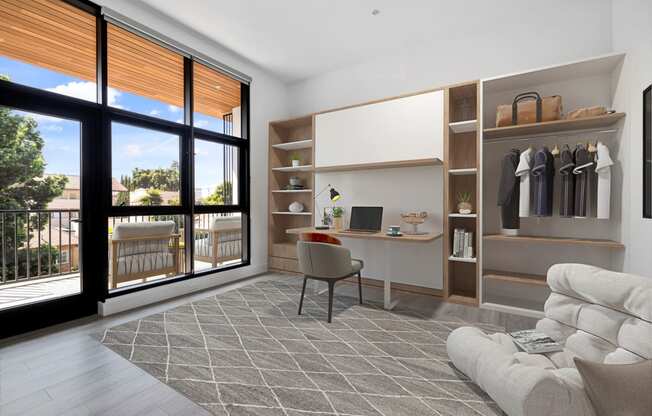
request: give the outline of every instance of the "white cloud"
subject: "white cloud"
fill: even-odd
[[[176,123],[183,124],[184,122],[185,121],[181,118],[180,118],[176,120]]]
[[[53,124],[48,124],[44,126],[39,126],[39,129],[46,131],[55,132],[59,132],[63,131],[63,127],[59,125]],[[60,119],[55,119],[58,120],[62,120]]]
[[[131,157],[135,157],[141,155],[142,153],[142,148],[140,145],[136,144],[129,144],[125,146],[125,148],[127,156]]]
[[[198,120],[194,122],[195,127],[203,128],[207,126],[208,126],[209,122],[206,120]]]
[[[66,84],[62,84],[52,88],[48,88],[47,90],[53,92],[81,99],[89,101],[96,102],[97,90],[96,84],[93,82],[79,81],[73,81]],[[108,105],[117,108],[124,108],[120,105],[116,103],[121,94],[120,91],[113,88],[108,88]]]
[[[161,114],[160,110],[156,109],[152,109],[149,113],[149,115],[153,116],[157,116]]]
[[[172,105],[168,105],[168,111],[172,113],[176,113],[180,111],[181,109],[182,108]]]

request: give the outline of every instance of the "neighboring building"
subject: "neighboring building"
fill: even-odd
[[[180,192],[176,191],[160,191],[162,201],[162,205],[179,205],[180,197]],[[139,201],[147,195],[148,190],[140,188],[134,191],[130,192],[129,200],[131,201],[131,205],[141,205]]]
[[[64,175],[68,180],[62,194],[48,204],[47,209],[54,210],[74,210],[80,208],[80,191],[81,193],[80,179],[80,175]],[[127,188],[120,183],[116,178],[112,178],[112,200],[115,204],[120,192],[126,192]],[[44,177],[55,176],[55,174],[45,174]]]
[[[40,234],[40,245],[39,242],[39,235],[36,231],[32,231],[32,235],[29,243],[31,249],[36,249],[40,246],[49,245],[56,248],[59,252],[59,258],[57,262],[52,261],[52,266],[57,265],[60,273],[67,273],[79,270],[79,241],[75,223],[72,229],[57,226],[45,227]],[[48,270],[47,262],[41,265],[43,271]],[[38,260],[32,259],[33,262]]]

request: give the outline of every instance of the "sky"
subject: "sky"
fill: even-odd
[[[112,123],[112,176],[119,180],[122,175],[130,175],[134,167],[144,169],[167,168],[175,161],[179,162],[179,138],[173,135],[116,123]],[[31,113],[16,112],[31,116],[37,120],[40,132],[45,142],[43,154],[46,162],[45,174],[80,175],[80,122]],[[9,76],[10,81],[96,102],[96,84],[42,68],[0,56],[0,74]],[[111,88],[108,89],[109,106],[152,116],[179,123],[183,122],[183,109],[166,103]],[[210,193],[212,189],[223,181],[223,146],[202,141],[196,141],[195,185],[205,193]],[[198,113],[194,113],[195,127],[222,132],[223,124],[221,119]]]

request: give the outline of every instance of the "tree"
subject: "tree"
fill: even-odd
[[[141,197],[139,201],[141,205],[156,206],[161,205],[163,201],[161,196],[161,192],[157,189],[148,189],[145,196]]]
[[[232,184],[230,181],[226,181],[221,184],[217,186],[212,194],[207,197],[203,200],[204,204],[209,205],[216,205],[233,204],[233,193]]]
[[[22,210],[43,209],[56,197],[63,193],[67,178],[61,175],[50,175],[44,178],[45,162],[43,155],[44,141],[40,134],[36,120],[30,117],[14,113],[8,108],[0,106],[0,210]],[[7,252],[16,250],[18,259],[18,276],[25,276],[26,260],[27,254],[25,244],[37,230],[33,221],[33,214],[6,213],[4,220],[4,234],[0,236]],[[30,257],[34,261],[30,263],[30,274],[36,274],[38,249],[30,248]],[[14,274],[16,264],[14,256],[8,256],[5,271],[9,277]],[[52,247],[41,244],[41,257],[47,256],[48,250],[52,254]],[[49,219],[44,215],[41,219],[42,230]],[[26,224],[28,215],[30,215],[30,228],[28,233]],[[0,76],[3,80],[8,78]]]
[[[129,190],[142,189],[148,189],[152,188],[167,191],[179,191],[179,167],[176,161],[168,168],[145,169],[135,168],[132,172],[132,176],[125,181],[130,185],[123,183]]]

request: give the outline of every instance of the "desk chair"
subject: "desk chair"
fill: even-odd
[[[297,242],[297,251],[300,269],[304,276],[303,286],[298,310],[298,314],[301,314],[306,285],[308,279],[312,279],[327,282],[329,291],[328,322],[331,323],[332,319],[332,312],[334,288],[336,282],[351,276],[358,275],[359,301],[362,305],[361,269],[363,268],[363,263],[361,260],[351,259],[350,250],[333,243],[329,243],[310,241],[302,241],[307,238],[303,235],[301,240]]]

